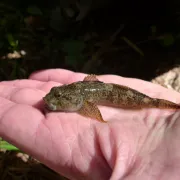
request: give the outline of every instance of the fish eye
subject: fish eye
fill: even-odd
[[[55,91],[54,94],[55,97],[61,97],[62,93],[58,91]]]
[[[61,97],[61,94],[57,93],[56,96],[57,97]]]

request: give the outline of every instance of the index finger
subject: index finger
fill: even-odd
[[[76,73],[72,71],[63,69],[49,69],[47,70],[43,70],[32,73],[29,78],[30,79],[41,81],[47,82],[49,81],[53,81],[58,82],[63,84],[70,83],[81,80],[86,76],[86,74],[77,72]]]
[[[102,81],[108,83],[113,83],[123,85],[135,89],[152,97],[161,98],[167,99],[177,103],[178,102],[180,102],[180,95],[177,91],[170,90],[159,85],[148,82],[143,80],[131,78],[125,78],[120,76],[114,75],[101,75],[97,77],[100,81]],[[48,69],[50,70],[46,70],[33,73],[30,77],[30,79],[32,79],[42,81],[55,81],[63,84],[67,84],[78,81],[82,81],[86,74],[82,73],[75,73],[75,72],[63,69]]]

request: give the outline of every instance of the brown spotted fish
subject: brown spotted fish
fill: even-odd
[[[96,75],[89,75],[84,78],[84,81],[80,81],[69,84],[56,87],[53,87],[47,95],[43,99],[48,109],[52,111],[76,112],[86,117],[96,119],[100,121],[105,122],[97,106],[98,105],[112,106],[122,108],[136,109],[149,108],[174,109],[179,109],[180,105],[174,103],[163,99],[152,98],[146,95],[128,87],[116,84],[110,83],[104,83],[96,78]]]

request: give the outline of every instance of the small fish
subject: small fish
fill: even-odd
[[[84,78],[84,81],[80,81],[69,84],[56,87],[53,87],[47,95],[43,99],[48,109],[53,111],[76,112],[86,117],[96,119],[102,122],[107,122],[103,118],[97,106],[97,105],[101,105],[110,106],[127,109],[136,109],[149,108],[172,109],[180,109],[180,105],[169,101],[168,100],[152,98],[129,87],[111,83],[105,83],[97,79],[96,75],[89,75]]]

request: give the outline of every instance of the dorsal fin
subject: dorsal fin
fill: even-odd
[[[85,81],[99,81],[96,77],[96,75],[92,74],[88,75],[82,80]]]

